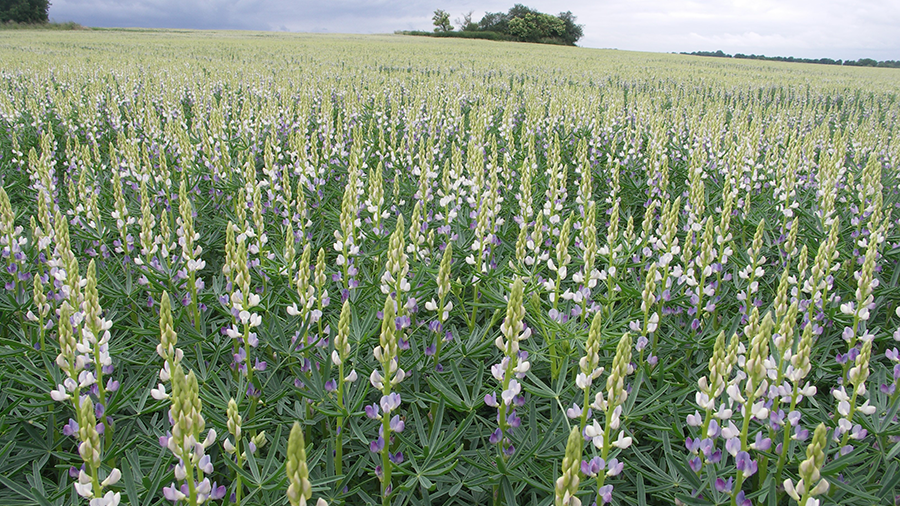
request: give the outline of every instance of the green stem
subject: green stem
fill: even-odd
[[[613,244],[608,244],[610,251],[607,272],[607,312],[610,317],[612,314],[612,309],[614,301],[614,281],[613,276],[611,273],[613,266],[614,268],[613,251],[612,252]]]
[[[198,297],[196,285],[196,275],[194,271],[190,271],[188,280],[191,299],[190,308],[194,322],[195,330],[199,333],[201,333],[201,326],[199,308],[197,298]]]
[[[242,494],[242,477],[240,472],[236,472],[235,475],[235,500],[236,498],[235,506],[240,506]],[[237,469],[241,469],[243,461],[241,454],[240,439],[238,436],[235,436],[235,448]]]
[[[584,389],[583,402],[582,409],[582,413],[580,421],[580,427],[582,434],[586,426],[588,410],[589,403],[590,401],[589,397],[590,393],[590,387]]]
[[[382,427],[383,447],[381,451],[382,463],[382,502],[383,506],[390,506],[390,499],[389,488],[391,485],[391,462],[389,457],[390,443],[390,418],[389,413],[382,413]],[[391,390],[390,375],[388,374],[384,380],[382,393],[385,397],[389,395]],[[389,360],[381,365],[386,374],[389,369]]]
[[[193,476],[193,465],[188,451],[183,453],[189,454],[182,458],[186,471],[185,482],[187,483],[189,491],[188,504],[192,506],[197,506],[197,492]]]
[[[469,327],[470,333],[474,329],[475,321],[476,321],[478,306],[477,308],[478,300],[478,281],[473,286],[473,306],[471,319],[469,322]],[[479,271],[480,274],[480,268]]]
[[[784,425],[783,428],[784,432],[783,437],[781,455],[780,453],[776,468],[775,483],[780,484],[782,483],[781,479],[786,460],[791,439],[791,431],[789,425]],[[791,404],[788,413],[794,411],[797,402],[799,390],[798,386],[794,385]]]
[[[750,412],[751,406],[750,398],[743,405],[744,414],[741,435],[741,451],[746,451],[749,426],[751,416]],[[742,487],[744,479],[743,471],[739,470],[737,472],[737,477],[732,494],[732,506],[737,506],[737,502],[736,498]],[[751,391],[755,390],[755,387],[748,389]]]
[[[603,441],[604,443],[601,449],[601,458],[606,463],[610,449],[609,435],[610,431],[610,419],[615,407],[610,401],[607,405],[606,416],[606,421],[604,425]],[[600,490],[604,485],[606,474],[605,469],[599,472],[596,479],[597,481],[597,504],[603,504],[600,494]]]
[[[554,380],[558,378],[560,367],[556,344],[556,333],[555,328],[550,332],[549,345],[549,353],[551,361],[551,375]],[[559,270],[561,266],[557,268],[557,275],[554,290],[553,304],[552,307],[554,311],[558,311],[559,294],[561,281]]]
[[[438,333],[437,340],[435,347],[434,360],[434,365],[436,369],[439,364],[439,358],[443,342],[444,335],[442,334],[443,330],[444,323],[444,314],[445,310],[444,308],[445,296],[441,296],[439,299],[438,310],[439,312],[438,317],[440,324],[441,332]]]
[[[338,416],[336,421],[335,442],[335,450],[336,454],[335,461],[335,471],[337,475],[342,475],[342,459],[343,455],[342,440],[342,430],[344,417],[341,415]],[[343,359],[338,367],[339,371],[337,394],[337,402],[341,413],[343,413],[344,407],[343,397],[344,383],[344,372]]]

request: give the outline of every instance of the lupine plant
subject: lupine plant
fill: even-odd
[[[898,81],[889,69],[784,64],[602,51],[557,47],[377,36],[249,35],[245,33],[168,34],[161,54],[158,33],[87,31],[0,36],[0,504],[310,504],[519,504],[850,505],[892,504],[900,494],[900,295]]]

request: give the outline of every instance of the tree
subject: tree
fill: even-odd
[[[49,0],[0,0],[0,22],[4,23],[8,22],[25,23],[44,23],[48,22],[48,12],[50,4]]]
[[[458,26],[460,31],[473,31],[478,29],[478,25],[472,21],[472,17],[475,11],[471,10],[468,13],[464,14],[462,18],[458,18],[454,21]]]
[[[551,15],[540,13],[527,12],[522,17],[515,17],[509,21],[509,33],[523,41],[530,42],[537,42],[543,39],[561,38],[564,34],[565,30],[565,23],[560,19]]]
[[[507,15],[501,12],[493,13],[487,12],[478,23],[478,30],[483,31],[490,31],[502,33],[508,33],[508,23],[509,19]]]
[[[576,24],[576,16],[573,15],[571,11],[568,11],[559,13],[558,18],[563,21],[565,28],[563,39],[568,45],[574,45],[576,41],[583,37],[583,25]]]
[[[449,32],[453,30],[450,20],[449,13],[441,9],[434,10],[433,23],[435,27],[434,32]]]

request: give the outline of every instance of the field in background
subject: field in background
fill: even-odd
[[[42,504],[127,504],[296,504],[308,491],[331,504],[728,504],[893,504],[900,491],[900,351],[899,232],[900,74],[892,69],[850,68],[495,42],[384,36],[130,30],[31,32],[0,31],[0,281],[0,504]]]

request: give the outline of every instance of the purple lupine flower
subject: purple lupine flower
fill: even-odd
[[[73,436],[77,434],[79,430],[79,424],[74,419],[70,418],[67,424],[63,428],[63,434],[67,436]]]
[[[408,315],[404,315],[395,318],[395,327],[397,331],[402,330],[410,326],[411,320]]]
[[[325,383],[324,387],[327,392],[331,392],[332,393],[337,391],[337,383],[335,379],[330,379]]]
[[[743,490],[740,490],[735,498],[737,506],[752,506],[752,501],[746,498]]]
[[[380,419],[379,412],[379,408],[377,404],[373,404],[371,405],[366,405],[364,409],[367,417],[371,419]]]
[[[640,351],[644,350],[649,343],[649,342],[648,338],[642,335],[637,339],[636,344],[636,350],[640,352]]]
[[[496,428],[489,438],[490,443],[493,444],[499,444],[502,439],[502,432],[500,428]]]
[[[198,466],[204,473],[211,474],[214,470],[211,460],[210,455],[204,455],[198,464]]]
[[[582,413],[582,409],[575,403],[573,403],[572,407],[566,410],[566,416],[571,419],[581,418]]]
[[[498,407],[499,405],[496,398],[496,394],[494,391],[493,393],[487,394],[484,396],[484,400],[485,404],[491,407]]]
[[[726,481],[720,477],[716,479],[714,486],[718,492],[726,493],[730,493],[732,489],[733,485],[733,478],[730,478]]]
[[[611,458],[607,463],[607,471],[606,475],[610,477],[616,476],[622,472],[624,468],[624,462],[620,462],[615,458]]]
[[[700,440],[698,439],[692,439],[689,435],[685,440],[685,446],[688,451],[694,454],[698,453]]]
[[[745,477],[749,477],[756,473],[758,466],[757,462],[751,458],[748,452],[744,451],[740,451],[735,458],[735,464],[737,469],[743,472]]]
[[[388,414],[395,409],[400,406],[401,402],[401,397],[399,393],[394,392],[386,396],[383,396],[380,401],[380,405],[382,410],[385,414]]]
[[[405,422],[398,416],[400,415],[396,415],[390,419],[390,428],[392,432],[398,433],[403,432],[405,426]]]
[[[761,451],[768,451],[771,447],[772,443],[771,439],[767,437],[763,438],[762,432],[757,432],[754,443],[750,445],[753,449]]]
[[[398,465],[403,463],[404,459],[403,453],[398,451],[399,452],[393,453],[389,453],[389,458],[391,462]]]
[[[696,473],[699,473],[702,467],[702,462],[698,455],[696,456],[691,459],[690,458],[689,464],[690,468]]]
[[[709,438],[706,438],[700,441],[700,451],[702,451],[705,456],[709,456],[714,447],[713,441]]]
[[[785,414],[783,410],[780,409],[776,411],[770,411],[769,422],[770,420],[770,425],[773,429],[777,429],[781,427],[784,423],[785,418]]]
[[[583,460],[581,464],[581,470],[583,474],[590,477],[594,477],[601,471],[605,469],[605,463],[603,459],[599,456],[595,456],[589,461]]]
[[[176,502],[184,499],[188,496],[180,491],[173,482],[171,486],[163,488],[163,494],[165,498],[170,501]]]
[[[381,435],[375,440],[370,443],[370,452],[377,453],[381,452],[384,447],[384,439]]]
[[[609,503],[612,501],[612,497],[613,485],[608,484],[598,489],[598,496],[601,500],[603,504]]]
[[[725,448],[727,452],[736,457],[739,452],[741,447],[741,443],[739,438],[735,437],[734,438],[728,439],[725,444]]]
[[[218,485],[217,482],[213,482],[211,489],[211,492],[209,496],[209,500],[220,500],[224,498],[226,494],[226,487],[223,485]]]

